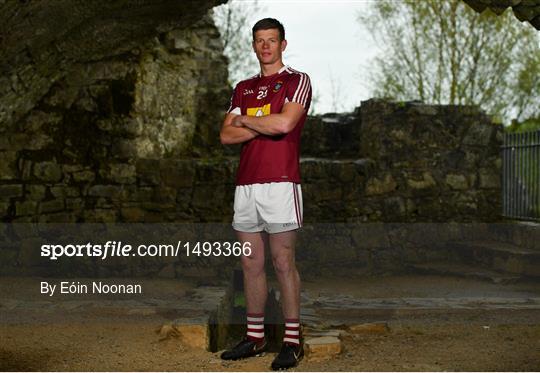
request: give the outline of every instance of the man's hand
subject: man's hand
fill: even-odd
[[[250,140],[258,136],[260,134],[256,131],[248,128],[243,125],[241,115],[237,115],[232,113],[228,113],[225,118],[224,122],[223,122],[220,134],[220,139],[222,144],[236,144],[245,142]]]
[[[256,131],[259,133],[272,136],[277,135],[282,135],[291,132],[294,128],[304,113],[304,107],[300,104],[293,102],[289,102],[283,106],[282,112],[258,117],[254,116],[241,116],[238,120],[242,126]]]
[[[242,115],[238,115],[233,118],[231,125],[235,127],[244,127],[244,125],[242,121],[243,120],[243,116]]]

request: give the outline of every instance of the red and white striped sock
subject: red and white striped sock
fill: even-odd
[[[299,345],[300,343],[300,324],[299,319],[285,319],[285,330],[283,342],[286,343],[295,345]]]
[[[264,313],[247,313],[247,338],[252,341],[261,342],[264,338]]]

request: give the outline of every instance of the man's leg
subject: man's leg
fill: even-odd
[[[284,232],[271,234],[269,238],[272,257],[276,275],[280,285],[283,313],[285,320],[285,330],[282,348],[280,352],[271,364],[273,370],[287,369],[296,366],[303,355],[303,349],[300,340],[300,322],[299,318],[300,310],[300,278],[295,263],[295,253],[296,231],[292,230]]]
[[[247,327],[246,338],[239,343],[233,348],[222,353],[221,358],[227,360],[236,360],[262,354],[265,350],[267,345],[264,336],[264,313],[267,295],[267,287],[266,276],[264,268],[265,256],[265,241],[267,234],[264,232],[257,232],[251,233],[236,231],[237,238],[242,244],[248,242],[251,244],[251,254],[248,256],[241,256],[241,262],[243,271],[244,285],[244,293],[246,301],[247,319]]]
[[[241,262],[243,271],[244,285],[244,291],[246,302],[247,313],[254,314],[263,314],[265,309],[267,294],[267,284],[264,266],[265,262],[265,240],[266,232],[259,232],[251,233],[236,231],[238,239],[241,243],[249,242],[251,245],[251,255],[241,257]]]
[[[295,246],[297,232],[294,230],[278,233],[269,234],[269,241],[273,263],[278,281],[280,285],[283,314],[285,319],[298,319],[300,308],[300,278],[295,263]]]

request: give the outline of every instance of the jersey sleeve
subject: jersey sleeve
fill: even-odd
[[[228,108],[227,113],[231,113],[239,115],[241,115],[241,90],[237,84],[234,90],[231,97],[229,109]]]
[[[287,87],[287,93],[285,103],[290,102],[294,102],[302,105],[306,110],[309,108],[311,101],[312,90],[309,76],[304,73],[294,74]]]

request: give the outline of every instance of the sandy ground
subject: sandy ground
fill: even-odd
[[[102,314],[80,310],[75,313],[68,312],[8,311],[0,309],[2,318],[0,325],[0,371],[256,371],[267,371],[276,353],[269,353],[265,356],[236,362],[226,362],[219,359],[219,354],[185,347],[174,337],[162,341],[156,331],[163,323],[171,320],[167,314],[131,315],[110,313]],[[304,359],[295,371],[540,371],[540,312],[539,308],[523,309],[506,309],[455,310],[394,315],[389,321],[390,331],[384,334],[349,334],[342,338],[344,352],[335,359],[317,362]],[[393,297],[406,295],[429,296],[434,290],[429,284],[433,279],[418,278],[408,279],[415,290],[406,294],[404,278],[386,278],[381,285],[381,279],[363,280],[364,290],[338,279],[324,281],[329,287],[323,292],[330,293],[337,287],[345,293],[363,296]],[[466,283],[466,294],[518,296],[538,295],[538,283],[502,287],[480,282],[475,291],[471,283],[456,279],[440,279],[437,286],[447,288],[447,295],[457,294]],[[188,285],[159,280],[150,282],[156,294],[170,297],[172,292],[179,297],[190,289]],[[35,279],[10,280],[0,283],[0,290],[13,296],[15,289],[21,298],[34,293],[26,287],[35,283]],[[321,291],[321,287],[312,283],[305,286],[307,292]]]
[[[224,362],[219,359],[219,354],[181,347],[177,339],[160,341],[154,331],[156,326],[143,323],[109,323],[89,322],[88,323],[51,325],[13,325],[1,327],[2,343],[0,350],[0,370],[5,371],[233,371],[267,371],[275,354],[270,352],[266,356],[234,362]],[[382,335],[360,335],[344,337],[344,351],[337,359],[321,362],[311,362],[305,358],[295,370],[301,371],[540,371],[540,325],[496,326],[486,329],[481,326],[449,325],[441,326],[392,328],[389,333]]]

